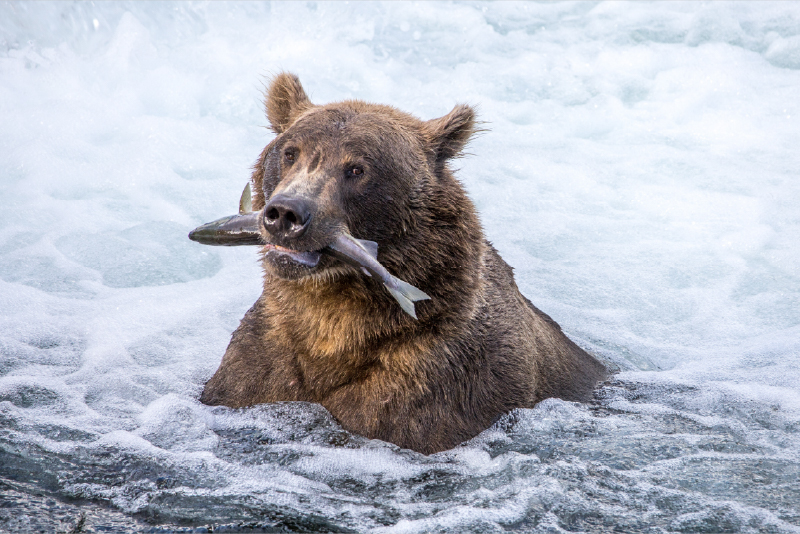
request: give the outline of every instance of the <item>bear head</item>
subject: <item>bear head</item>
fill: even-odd
[[[331,283],[346,277],[351,289],[374,283],[356,269],[320,252],[342,232],[377,243],[380,262],[393,274],[429,293],[435,302],[422,304],[429,317],[438,316],[475,285],[483,242],[482,231],[473,206],[446,163],[459,155],[477,128],[473,108],[460,104],[443,117],[425,122],[392,107],[353,100],[314,106],[295,75],[282,72],[270,82],[265,98],[266,115],[276,137],[264,150],[254,167],[254,209],[263,211],[263,264],[268,282],[285,286]],[[377,299],[387,298],[383,291],[373,291]],[[403,315],[390,302],[385,306]]]

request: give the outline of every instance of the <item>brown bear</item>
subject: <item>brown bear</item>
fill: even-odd
[[[607,373],[604,367],[565,336],[557,323],[530,303],[518,290],[511,270],[484,236],[475,208],[448,166],[476,131],[475,112],[463,104],[439,119],[422,121],[393,107],[351,100],[326,105],[312,105],[297,77],[283,72],[270,82],[265,103],[267,118],[277,136],[262,152],[252,172],[253,200],[261,233],[264,276],[263,293],[241,321],[216,373],[206,384],[200,400],[205,404],[238,407],[277,401],[306,401],[320,403],[349,431],[428,454],[449,449],[486,429],[501,415],[515,408],[530,408],[547,397],[584,401]],[[331,253],[330,245],[340,235],[377,243],[377,261],[391,274],[424,292],[411,311],[404,310],[377,277]]]

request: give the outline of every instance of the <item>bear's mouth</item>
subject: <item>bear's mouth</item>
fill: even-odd
[[[322,251],[298,251],[267,242],[264,246],[264,251],[266,255],[270,255],[274,258],[279,261],[287,259],[304,266],[308,268],[316,267],[319,262],[322,255]]]
[[[265,241],[264,237],[261,232],[263,225],[262,221],[263,213],[259,211],[250,211],[229,216],[202,225],[190,232],[189,238],[200,243],[210,245],[236,246],[243,245],[263,245],[265,255],[269,256],[276,264],[291,268],[301,266],[307,269],[314,269],[318,264],[322,255],[322,250],[300,251]]]
[[[431,299],[426,293],[389,273],[378,261],[378,244],[372,241],[356,239],[346,231],[341,231],[336,235],[320,250],[299,251],[269,242],[264,242],[261,232],[261,220],[258,212],[248,212],[226,217],[198,227],[189,234],[190,239],[206,244],[228,246],[262,244],[265,259],[270,263],[275,273],[282,278],[293,279],[301,278],[314,272],[324,255],[329,256],[352,268],[359,270],[366,276],[379,279],[407,314],[417,320],[414,303],[418,301]]]

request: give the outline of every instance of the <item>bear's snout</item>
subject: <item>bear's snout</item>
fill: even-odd
[[[268,233],[280,241],[291,241],[299,238],[306,232],[312,219],[314,208],[314,203],[308,199],[278,194],[269,201],[264,210],[264,225]]]

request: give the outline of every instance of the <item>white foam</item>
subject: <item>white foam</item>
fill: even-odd
[[[126,512],[172,513],[166,502],[182,502],[186,520],[202,522],[201,502],[216,502],[217,521],[277,506],[303,517],[316,514],[363,531],[495,530],[515,528],[543,531],[587,529],[598,516],[634,531],[647,521],[664,529],[703,529],[717,518],[732,529],[798,532],[797,502],[773,503],[769,490],[795,500],[800,412],[800,230],[797,170],[800,166],[800,9],[794,3],[591,3],[385,4],[312,2],[265,4],[9,3],[0,6],[0,407],[2,450],[43,450],[42,471],[58,470],[66,495],[104,500]],[[548,400],[533,410],[519,411],[460,448],[428,457],[347,434],[322,410],[301,404],[230,410],[199,405],[201,387],[214,371],[239,320],[260,292],[260,271],[254,250],[202,247],[184,238],[191,227],[233,212],[256,156],[271,138],[260,100],[264,77],[284,69],[297,72],[315,103],[357,98],[395,105],[426,119],[443,115],[459,102],[475,104],[487,129],[454,166],[481,213],[486,234],[516,271],[519,288],[578,342],[624,370],[596,407]],[[79,467],[86,457],[114,483]],[[116,479],[118,462],[137,468]],[[719,472],[704,471],[705,457]]]

